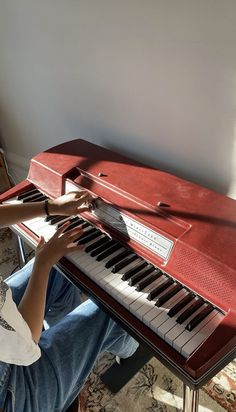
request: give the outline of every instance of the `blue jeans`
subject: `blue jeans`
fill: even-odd
[[[47,295],[45,318],[50,327],[42,333],[39,343],[41,350],[41,358],[30,366],[17,366],[0,362],[0,407],[5,412],[65,412],[83,386],[96,361],[99,354],[108,351],[123,358],[131,356],[138,347],[138,343],[131,337],[94,303],[90,299],[80,305],[80,291],[74,286],[62,275],[56,269],[52,269],[49,280]],[[9,277],[6,281],[11,288],[14,301],[18,304],[22,297],[32,270],[32,260],[23,269]]]

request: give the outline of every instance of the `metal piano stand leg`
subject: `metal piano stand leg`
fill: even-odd
[[[196,390],[192,389],[186,385],[184,383],[183,386],[183,412],[198,412],[199,394],[199,390]]]
[[[18,234],[17,236],[16,234],[17,250],[17,251],[19,263],[20,268],[22,268],[26,263],[26,257],[24,245],[23,241]]]

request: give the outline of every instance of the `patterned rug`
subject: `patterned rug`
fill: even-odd
[[[124,388],[114,395],[107,389],[101,381],[99,376],[114,362],[114,357],[109,354],[105,354],[98,361],[93,371],[89,377],[85,387],[82,393],[82,399],[85,412],[134,412],[175,412],[182,412],[182,382],[158,361],[154,357],[134,376]],[[199,412],[236,412],[236,360],[232,362],[219,373],[200,390],[200,399]],[[17,268],[18,262],[14,237],[9,229],[1,229],[0,234],[0,273],[4,278]],[[27,247],[27,254],[32,250]]]

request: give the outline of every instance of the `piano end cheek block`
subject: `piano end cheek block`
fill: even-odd
[[[215,365],[219,362],[219,366],[218,371],[220,371],[223,366],[220,366],[220,361],[226,356],[232,352],[232,360],[236,354],[236,312],[231,310],[224,318],[222,321],[214,331],[193,353],[186,362],[185,367],[187,373],[188,373],[196,379],[198,378],[208,371],[211,367]],[[214,372],[213,376],[218,372]]]

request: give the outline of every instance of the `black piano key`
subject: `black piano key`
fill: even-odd
[[[89,222],[85,221],[82,221],[84,222],[80,222],[82,223],[78,225],[81,226],[81,229],[86,229],[90,227],[92,228],[92,226]]]
[[[85,222],[80,225],[77,226],[81,229],[82,233],[82,234],[79,235],[74,241],[74,243],[78,242],[83,239],[89,234],[88,231],[89,233],[92,227],[95,230],[97,230],[91,226],[88,222]],[[78,243],[77,243],[78,245],[80,244]]]
[[[163,274],[159,269],[156,269],[151,273],[144,279],[137,283],[136,288],[137,291],[141,291],[147,286],[153,282],[153,281],[157,279]]]
[[[101,253],[117,243],[115,240],[109,240],[109,241],[95,249],[90,253],[91,257],[95,257],[99,255]]]
[[[92,228],[88,228],[80,237],[80,241],[81,240],[91,234],[95,232],[96,231],[98,230],[94,227],[90,227]],[[81,226],[83,226],[82,224]]]
[[[155,306],[159,307],[164,305],[168,300],[176,294],[183,288],[180,284],[177,284],[171,288],[165,293],[158,298],[157,299],[155,305]]]
[[[193,293],[189,293],[189,294],[185,296],[182,300],[177,303],[169,310],[168,315],[171,317],[175,316],[178,312],[186,306],[190,301],[194,299],[194,295]]]
[[[104,245],[106,243],[110,240],[112,240],[106,235],[105,234],[102,238],[96,241],[92,244],[88,246],[85,248],[85,252],[88,253],[102,245]]]
[[[96,258],[97,261],[101,261],[107,257],[112,254],[116,251],[117,251],[121,248],[121,244],[117,243],[111,247],[107,250],[98,255]]]
[[[45,222],[52,222],[50,221],[54,218],[58,218],[63,216],[60,215],[51,215],[49,216],[45,216],[44,219]]]
[[[72,229],[77,227],[78,226],[79,226],[84,222],[83,219],[76,217],[75,218],[71,218],[70,221],[70,225],[66,228],[64,232],[66,232]]]
[[[144,268],[148,265],[148,263],[144,261],[143,260],[140,264],[134,265],[136,266],[124,272],[124,274],[122,276],[122,280],[126,281],[127,280],[133,275]]]
[[[137,273],[131,276],[131,277],[128,282],[129,286],[134,286],[139,281],[148,275],[152,272],[154,271],[154,267],[151,265],[145,268]]]
[[[49,223],[50,225],[54,225],[56,223],[61,222],[59,221],[66,219],[64,218],[69,218],[66,216],[57,215],[53,215],[51,216],[46,216],[44,220],[44,221]]]
[[[40,193],[36,193],[28,196],[22,199],[22,203],[25,203],[38,201],[43,200],[47,198],[46,196],[39,192]]]
[[[151,283],[146,286],[143,290],[144,293],[149,293],[158,286],[165,280],[168,278],[163,274],[162,275]]]
[[[138,256],[135,254],[132,255],[118,263],[114,265],[111,271],[113,273],[119,272],[122,269],[128,265],[133,262],[137,259],[138,259]]]
[[[203,299],[200,298],[196,300],[183,312],[182,313],[176,320],[177,323],[181,324],[190,316],[198,309],[202,306],[204,302]]]
[[[126,250],[121,252],[121,253],[107,261],[105,265],[106,268],[109,268],[117,263],[119,263],[125,258],[131,254],[132,252],[132,251],[128,249]]]
[[[26,197],[27,197],[36,193],[40,193],[38,189],[32,189],[32,190],[25,192],[21,194],[16,197],[18,199],[16,200],[21,200],[25,198]]]
[[[45,195],[42,195],[38,197],[31,200],[30,202],[39,202],[47,199],[49,198]]]
[[[81,229],[82,233],[82,234],[79,235],[74,241],[74,243],[78,242],[83,239],[87,236],[92,233],[97,229],[95,228],[91,225],[89,223],[86,225],[87,222],[85,222],[77,226]]]
[[[56,230],[60,228],[60,227],[66,223],[68,222],[66,221],[70,221],[70,217],[69,216],[67,217],[64,216],[62,220],[61,218],[59,222],[58,220],[58,222],[54,224],[56,229]]]
[[[89,234],[83,238],[79,240],[77,244],[80,245],[84,245],[95,239],[102,234],[101,233],[98,229],[97,231],[95,231]]]
[[[147,297],[147,299],[151,301],[152,300],[156,297],[166,289],[172,284],[173,284],[173,280],[169,279],[168,279],[150,291]]]
[[[214,308],[210,305],[208,305],[202,309],[194,318],[192,318],[190,322],[186,325],[186,329],[189,331],[191,331],[203,320],[212,312]]]

